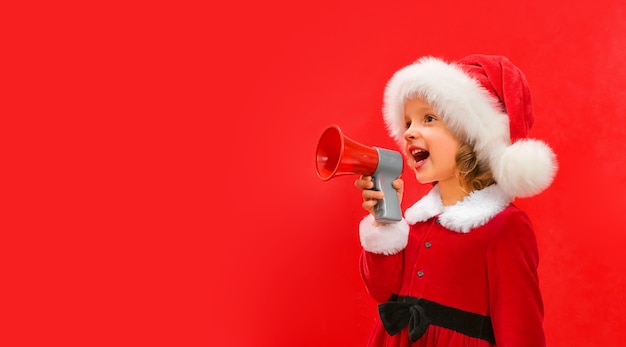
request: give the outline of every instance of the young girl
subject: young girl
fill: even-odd
[[[363,208],[371,213],[361,221],[359,229],[362,248],[361,275],[368,292],[379,304],[379,318],[370,338],[369,346],[462,346],[537,347],[545,346],[543,326],[543,305],[537,277],[538,251],[533,227],[527,215],[512,203],[515,197],[528,197],[538,194],[550,185],[557,170],[556,156],[544,142],[526,138],[534,120],[528,86],[522,72],[504,56],[472,55],[451,63],[433,57],[424,57],[396,72],[385,88],[383,115],[390,134],[402,148],[408,164],[420,183],[433,183],[433,188],[423,198],[406,210],[402,221],[392,224],[379,224],[374,218],[374,207],[384,193],[372,190],[371,177],[362,177],[355,182],[364,197]],[[404,184],[402,178],[393,182],[401,200]]]

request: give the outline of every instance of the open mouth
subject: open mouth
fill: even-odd
[[[415,148],[410,151],[410,152],[415,161],[418,162],[422,161],[428,158],[429,156],[429,152],[425,150],[416,148]]]

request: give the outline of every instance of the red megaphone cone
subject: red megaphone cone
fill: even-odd
[[[375,148],[366,146],[355,141],[344,135],[338,126],[332,125],[324,131],[318,143],[316,155],[316,168],[318,177],[323,180],[328,180],[337,175],[357,174],[364,175],[371,175],[375,172],[378,165],[378,153]]]

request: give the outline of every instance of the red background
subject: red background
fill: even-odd
[[[366,145],[396,148],[384,129],[380,110],[384,85],[394,71],[427,54],[454,60],[472,53],[505,54],[526,73],[533,95],[537,121],[530,135],[547,141],[557,154],[561,166],[553,185],[540,196],[517,201],[533,219],[539,243],[541,284],[545,302],[545,327],[549,346],[618,346],[626,344],[624,287],[626,224],[625,171],[626,41],[626,6],[619,0],[561,2],[552,0],[506,1],[487,0],[479,3],[456,1],[399,1],[395,2],[327,1],[308,3],[281,1],[207,4],[187,2],[3,4],[3,133],[3,190],[2,265],[3,291],[0,342],[3,346],[295,346],[364,346],[377,314],[375,304],[366,294],[358,276],[358,222],[364,215],[352,175],[323,182],[314,175],[314,153],[319,135],[331,122],[340,125],[346,135]],[[403,203],[406,208],[426,191],[407,174],[409,188]]]

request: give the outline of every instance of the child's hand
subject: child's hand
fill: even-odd
[[[378,201],[384,197],[384,193],[381,191],[370,190],[374,187],[371,176],[362,176],[354,182],[357,188],[362,190],[362,194],[363,200],[362,207],[366,210],[371,214],[375,216],[374,208]],[[400,177],[392,182],[392,185],[396,190],[398,194],[398,201],[401,202],[403,194],[404,184],[403,180]]]

